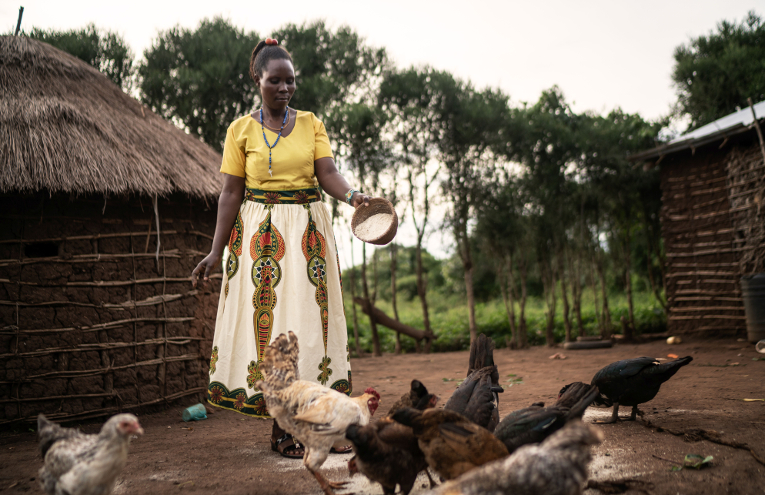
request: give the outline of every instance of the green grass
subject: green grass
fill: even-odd
[[[469,349],[469,338],[468,310],[464,297],[444,297],[434,293],[428,298],[431,327],[438,338],[433,342],[432,350],[438,352]],[[493,339],[497,347],[505,347],[511,333],[503,301],[499,299],[476,304],[476,317],[479,333],[484,333]],[[633,300],[637,334],[666,331],[666,318],[659,304],[651,294],[643,292],[633,294]],[[534,297],[528,300],[526,307],[526,317],[529,345],[539,345],[545,343],[545,304],[543,299]],[[420,300],[416,298],[410,301],[398,300],[399,316],[402,322],[417,328],[424,328]],[[582,302],[582,317],[586,335],[598,335],[596,315],[591,291],[585,291]],[[621,294],[609,295],[609,304],[614,332],[621,333],[620,316],[629,317],[626,297]],[[368,317],[357,308],[359,319],[359,332],[362,349],[372,352],[372,341]],[[379,325],[378,330],[383,352],[393,352],[395,345],[395,332]],[[565,336],[562,302],[558,297],[556,309],[554,332],[557,342],[562,342]],[[345,302],[350,348],[354,349],[351,299],[347,293]],[[401,335],[401,343],[405,352],[415,352],[414,339]],[[392,317],[393,313],[390,302],[378,300],[376,306]],[[570,316],[572,322],[574,335],[579,335],[572,310]]]

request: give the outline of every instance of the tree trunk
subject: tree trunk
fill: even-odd
[[[555,344],[554,329],[554,321],[556,305],[556,296],[555,292],[556,280],[555,274],[554,261],[547,259],[543,264],[544,275],[543,278],[544,289],[547,306],[546,319],[546,345],[553,348]]]
[[[511,259],[504,264],[500,264],[497,271],[498,279],[508,319],[511,335],[509,342],[508,347],[512,348],[516,348],[517,344],[517,330],[515,321],[514,306],[514,299],[513,294],[511,291],[509,274],[512,270]],[[506,269],[508,273],[507,279],[504,274]]]
[[[569,316],[570,312],[566,275],[565,264],[565,250],[559,254],[558,259],[559,279],[560,277],[563,305],[563,317],[565,333],[565,342],[571,342],[572,336],[572,327]]]
[[[572,274],[572,290],[574,310],[577,323],[578,332],[580,336],[584,336],[585,334],[581,311],[581,304],[583,288],[582,285],[582,275],[581,270],[582,266],[581,259],[581,250],[577,250],[577,254],[574,260],[574,256],[569,258],[571,267],[570,271]]]
[[[597,266],[598,274],[601,287],[601,294],[603,299],[602,314],[603,321],[602,334],[602,338],[607,339],[611,337],[612,333],[611,317],[609,309],[605,276],[602,259],[599,259]]]
[[[359,328],[357,310],[355,304],[352,304],[353,331],[354,335],[356,353],[359,358],[363,357],[364,353],[360,345],[359,336]],[[350,281],[351,285],[351,291],[352,299],[356,299],[356,282],[355,275],[356,269],[353,257],[353,239],[351,239],[351,254],[352,264]]]
[[[391,284],[391,299],[394,318],[398,321],[400,321],[397,309],[396,277],[397,259],[397,246],[394,241],[390,246],[390,262]],[[395,336],[395,347],[394,352],[397,354],[401,353],[400,333],[396,331]]]
[[[363,257],[362,262],[362,286],[364,298],[374,306],[374,301],[370,296],[366,270],[367,269],[366,256],[366,243],[363,243],[362,254]],[[379,357],[382,355],[381,350],[380,343],[375,320],[372,314],[369,314],[370,329],[371,329],[373,345],[373,355]]]
[[[423,273],[422,254],[422,236],[418,232],[418,239],[416,247],[416,282],[418,294],[421,304],[423,315],[423,325],[426,333],[432,334],[429,318],[429,312],[427,298],[427,280]],[[428,339],[425,345],[425,353],[429,352],[432,340]],[[417,342],[417,350],[420,351],[419,346],[419,342]]]
[[[519,261],[519,268],[521,280],[521,297],[519,307],[519,337],[518,348],[524,348],[528,347],[528,341],[527,326],[525,318],[525,308],[527,300],[527,267],[525,258],[522,256]]]
[[[596,255],[593,253],[590,261],[590,280],[592,288],[594,307],[595,314],[599,332],[602,336],[604,325],[601,316],[599,300],[598,295],[598,280],[596,276],[596,266],[597,264],[595,258]]]
[[[460,255],[464,270],[464,277],[469,315],[469,322],[470,340],[471,344],[477,337],[477,327],[475,315],[475,302],[473,286],[473,271],[474,269],[472,261],[468,237],[465,223],[455,229],[455,238],[457,239]]]
[[[629,318],[629,323],[632,329],[635,329],[634,309],[631,279],[631,250],[630,248],[631,240],[628,228],[627,230],[624,245],[624,264],[625,262],[624,278],[626,293],[628,302]]]
[[[468,308],[469,310],[469,327],[471,343],[477,338],[477,327],[475,315],[475,304],[473,286],[473,268],[472,263],[464,263],[464,270],[465,268],[464,278],[466,287]]]
[[[362,298],[354,298],[354,303],[360,306],[363,312],[368,315],[374,315],[376,320],[379,324],[397,332],[402,333],[413,338],[417,341],[428,338],[436,339],[435,335],[427,334],[421,330],[402,323],[390,317],[373,305],[367,300]]]

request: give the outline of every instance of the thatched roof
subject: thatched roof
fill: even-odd
[[[199,197],[217,196],[220,190],[221,178],[218,172],[222,157],[207,145],[175,127],[126,94],[105,76],[86,63],[45,43],[24,37],[0,36],[0,192],[45,190],[50,192],[165,195],[176,191]]]

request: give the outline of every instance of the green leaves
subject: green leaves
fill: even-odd
[[[140,87],[143,101],[161,116],[185,127],[215,149],[221,151],[228,125],[235,119],[252,111],[256,89],[248,74],[250,55],[261,36],[254,32],[245,33],[223,18],[217,17],[211,20],[205,18],[195,30],[176,27],[160,33],[151,47],[144,52],[144,60],[139,67],[138,71],[142,79]]]
[[[740,24],[723,21],[717,25],[717,32],[691,39],[688,43],[677,47],[674,54],[675,65],[672,76],[678,98],[677,111],[691,117],[690,130],[699,127],[747,106],[747,97],[751,97],[755,103],[765,99],[765,25],[760,17],[752,10]]]
[[[134,83],[135,71],[133,60],[134,56],[130,48],[122,37],[111,31],[99,29],[92,23],[80,30],[57,31],[53,29],[47,30],[33,28],[28,35],[30,38],[45,42],[70,54],[84,61],[103,73],[126,92],[130,91]]]
[[[683,466],[673,466],[671,469],[673,472],[682,470],[684,468],[697,469],[697,470],[709,465],[713,461],[713,456],[707,456],[705,457],[698,454],[687,454],[684,459]]]

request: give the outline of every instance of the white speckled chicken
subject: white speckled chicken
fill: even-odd
[[[582,486],[587,477],[587,468],[591,459],[590,446],[601,442],[604,434],[598,429],[577,420],[569,423],[540,444],[522,446],[510,456],[484,465],[472,470],[456,479],[445,483],[429,494],[436,495],[581,495]]]
[[[44,465],[39,472],[39,478],[42,489],[49,495],[107,495],[111,493],[117,478],[126,464],[130,436],[143,434],[143,430],[133,414],[121,414],[111,417],[103,426],[98,435],[85,434],[76,429],[60,427],[40,414],[38,418],[38,435],[40,451],[44,459]]]
[[[280,335],[265,349],[264,364],[264,380],[256,382],[256,387],[263,392],[269,414],[276,419],[280,427],[297,438],[305,447],[304,465],[315,477],[326,494],[333,495],[333,489],[345,485],[326,480],[318,471],[327,458],[331,448],[347,445],[345,437],[346,430],[351,424],[367,425],[378,406],[380,396],[374,389],[368,388],[363,395],[353,398],[327,387],[311,382],[300,380],[297,366],[299,349],[297,338],[293,332],[289,332],[289,336]]]

